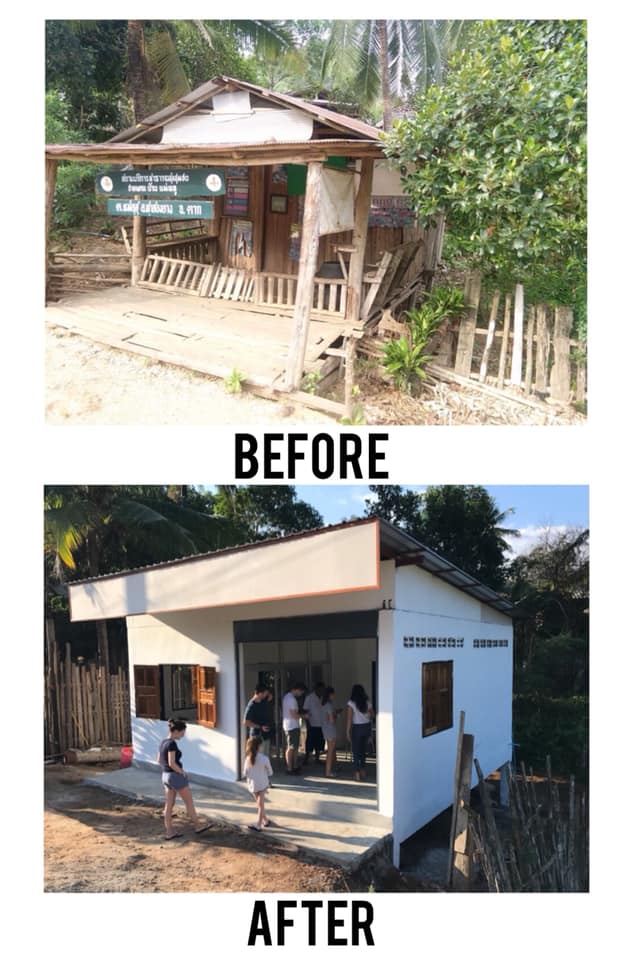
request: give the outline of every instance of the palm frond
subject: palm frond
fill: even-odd
[[[45,508],[44,521],[44,543],[45,553],[54,556],[54,571],[59,578],[62,576],[62,565],[73,571],[76,566],[74,554],[83,543],[88,532],[94,521],[93,505],[88,501],[76,501],[69,503],[64,503],[58,500],[58,505]]]
[[[147,59],[159,78],[162,87],[163,99],[168,103],[174,102],[189,91],[189,83],[179,57],[173,37],[168,30],[162,29],[153,32],[146,46]]]
[[[265,54],[272,54],[282,52],[294,45],[294,37],[286,21],[274,20],[225,20],[216,22],[238,39],[250,43],[258,55]],[[207,22],[201,21],[206,28]]]

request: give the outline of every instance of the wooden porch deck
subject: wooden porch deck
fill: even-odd
[[[46,320],[93,341],[183,367],[215,377],[225,378],[235,369],[239,370],[246,385],[276,391],[282,389],[292,330],[293,317],[254,308],[251,305],[156,291],[137,287],[112,287],[107,291],[95,291],[70,295],[46,308]],[[325,350],[340,340],[345,330],[344,321],[311,319],[305,358],[305,373],[320,368]]]

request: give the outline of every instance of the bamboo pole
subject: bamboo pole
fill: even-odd
[[[546,394],[548,386],[548,368],[550,341],[550,335],[547,314],[547,308],[545,304],[541,304],[536,307],[536,362],[535,389],[537,393]]]
[[[322,166],[321,162],[309,162],[308,167],[298,277],[290,347],[285,378],[285,390],[290,391],[298,390],[304,371],[304,363],[313,295],[314,279],[316,270],[319,244],[319,213],[321,190]]]
[[[66,746],[71,748],[73,735],[72,714],[74,708],[72,678],[71,650],[70,643],[67,642],[65,646],[65,705],[66,713],[65,717],[66,735]]]
[[[497,315],[500,301],[500,291],[495,291],[493,297],[490,314],[486,342],[481,363],[479,379],[481,383],[484,383],[486,378],[489,360],[494,338]]]
[[[533,341],[535,313],[534,307],[530,306],[527,309],[526,346],[525,383],[525,392],[527,395],[531,393],[532,380],[533,374]]]
[[[483,773],[478,760],[474,759],[475,766],[478,777],[478,786],[482,801],[486,825],[489,838],[494,848],[500,876],[502,891],[508,892],[512,892],[512,885],[510,875],[506,865],[502,843],[496,825]]]
[[[516,284],[514,298],[514,307],[513,324],[514,322],[510,382],[514,386],[520,386],[522,381],[523,330],[524,324],[524,289],[522,284]]]
[[[348,324],[357,324],[361,317],[363,277],[373,177],[374,163],[372,159],[363,159],[361,163],[359,187],[355,202],[354,225],[352,242],[354,249],[350,256],[347,289],[346,318]]]

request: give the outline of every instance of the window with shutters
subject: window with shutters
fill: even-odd
[[[217,697],[216,684],[217,672],[215,668],[198,666],[195,671],[197,679],[196,699],[197,707],[197,722],[202,725],[210,727],[216,727],[217,719]]]
[[[211,727],[216,727],[217,708],[216,683],[217,674],[215,668],[196,665],[172,664],[161,665],[134,665],[135,711],[138,718],[164,719],[177,718]]]
[[[447,729],[453,726],[453,661],[434,661],[422,664],[422,736],[426,737]]]

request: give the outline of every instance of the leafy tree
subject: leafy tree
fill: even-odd
[[[214,516],[223,517],[232,522],[239,532],[239,542],[251,542],[283,536],[288,534],[321,527],[323,523],[322,517],[315,508],[298,498],[294,487],[285,485],[279,486],[243,486],[219,486],[214,501]]]
[[[569,530],[544,534],[536,546],[525,555],[517,557],[508,568],[511,593],[521,615],[516,621],[514,664],[514,736],[521,757],[529,764],[541,766],[549,754],[557,771],[580,774],[585,771],[588,733],[588,634],[589,530]]]
[[[502,526],[510,511],[500,512],[494,500],[482,486],[443,485],[429,487],[422,493],[406,491],[394,486],[369,487],[377,499],[367,501],[366,515],[383,517],[400,526],[417,539],[468,573],[495,589],[501,589],[505,582],[505,555],[509,546],[504,537],[517,535],[517,531]]]
[[[422,220],[430,223],[440,212],[446,215],[449,249],[472,266],[481,267],[501,284],[522,282],[535,289],[535,298],[573,305],[586,271],[586,23],[574,21],[489,21],[476,24],[470,30],[463,49],[452,57],[444,85],[431,87],[418,101],[417,115],[400,121],[388,138],[387,153],[401,164],[405,188]]]

